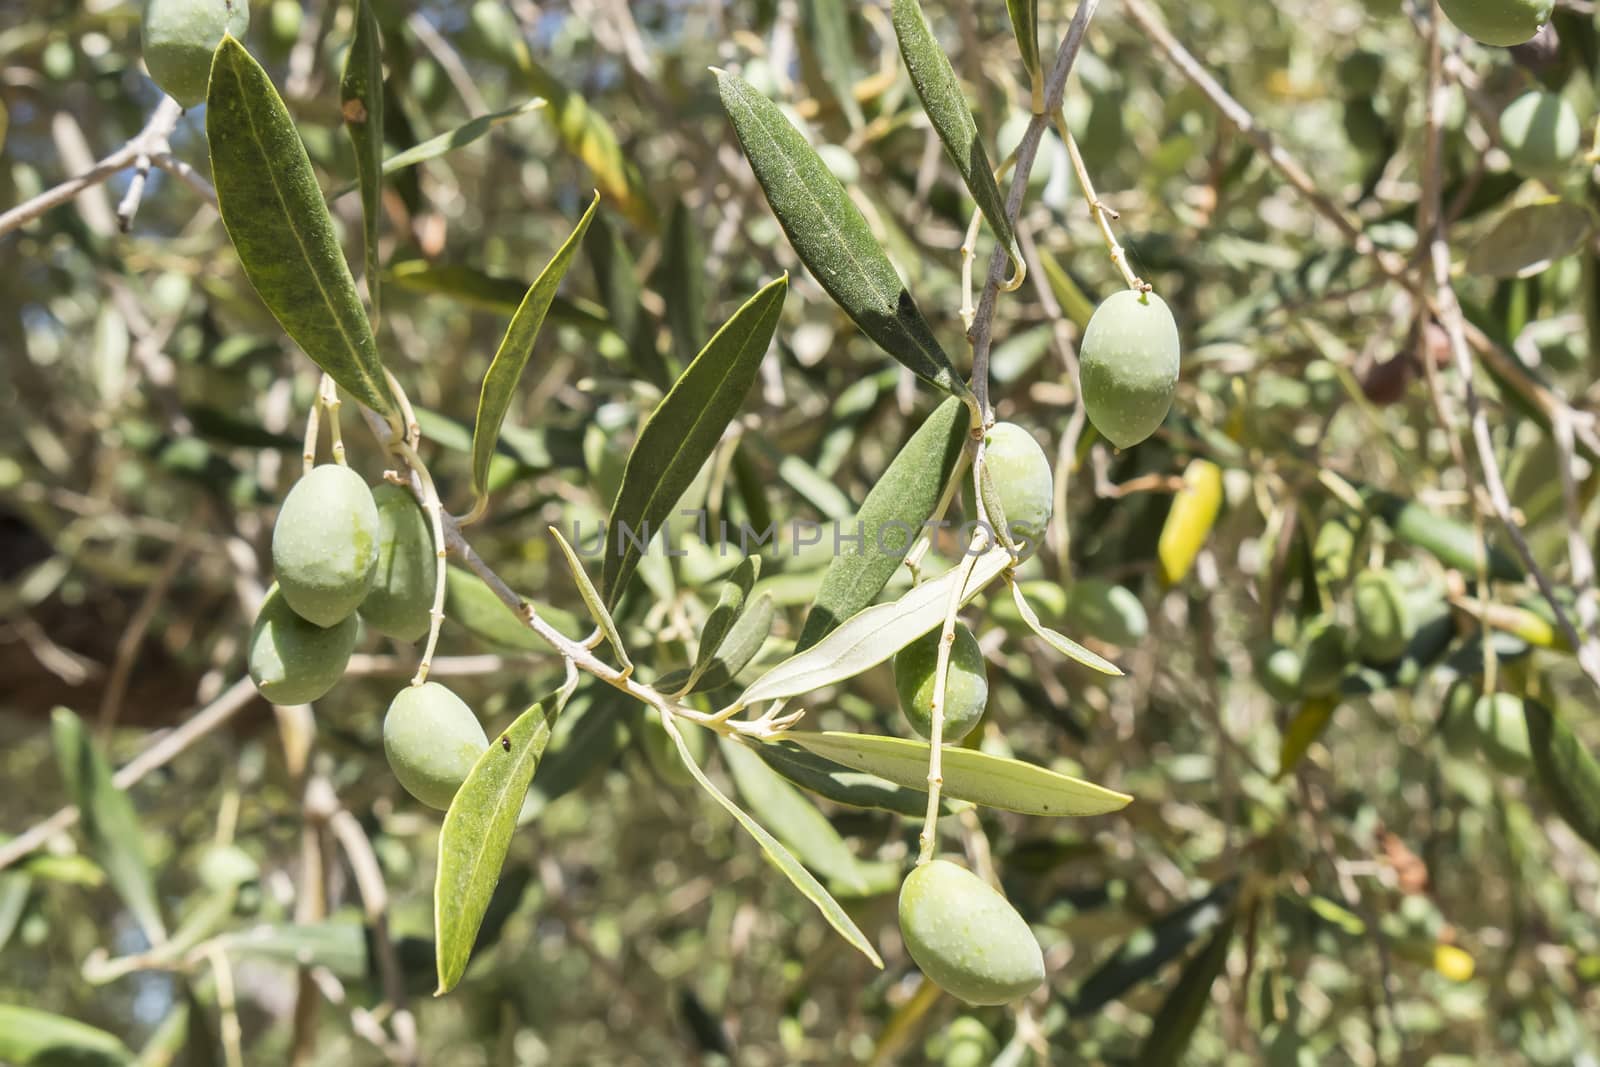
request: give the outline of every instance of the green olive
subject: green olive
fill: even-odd
[[[962,1016],[951,1021],[944,1034],[944,1052],[941,1067],[988,1067],[994,1060],[1000,1049],[999,1043],[989,1029],[978,1019],[972,1016]]]
[[[1046,532],[1053,508],[1054,485],[1049,461],[1043,449],[1031,433],[1015,423],[1002,422],[992,426],[985,436],[984,463],[1004,514],[1007,534],[1014,543],[1027,549],[1038,545]]]
[[[1409,619],[1406,595],[1395,578],[1389,571],[1365,571],[1356,578],[1353,588],[1353,597],[1356,622],[1356,647],[1361,660],[1377,665],[1393,663],[1403,656],[1409,643],[1413,628]]]
[[[340,680],[359,636],[359,623],[353,615],[328,628],[319,627],[294,612],[277,586],[272,587],[261,607],[248,640],[248,670],[262,696],[277,705],[299,705],[320,699]]]
[[[1438,728],[1449,751],[1458,757],[1466,757],[1476,750],[1476,726],[1473,715],[1475,706],[1481,695],[1480,680],[1466,677],[1458,677],[1447,690],[1442,702]]]
[[[401,641],[416,641],[428,632],[438,567],[429,520],[412,492],[384,482],[372,491],[379,522],[377,563],[372,586],[359,608],[362,619],[377,632]]]
[[[1302,687],[1302,661],[1300,653],[1294,648],[1273,644],[1260,656],[1257,666],[1257,679],[1269,697],[1279,704],[1290,705],[1298,700]]]
[[[1331,696],[1338,690],[1347,662],[1348,634],[1343,624],[1325,619],[1318,619],[1308,624],[1303,632],[1299,650],[1301,662],[1301,693],[1305,696]]]
[[[1384,57],[1380,53],[1358,49],[1342,58],[1337,67],[1337,78],[1345,96],[1350,98],[1369,97],[1379,88],[1385,67]]]
[[[142,15],[142,37],[144,58],[151,77],[162,89],[186,108],[203,103],[206,97],[213,53],[226,33],[241,39],[248,29],[249,15],[248,0],[145,0]]]
[[[1148,632],[1148,616],[1138,596],[1127,588],[1099,578],[1085,577],[1074,581],[1070,589],[1064,615],[1069,624],[1101,640],[1124,647],[1139,645]]]
[[[1176,323],[1166,303],[1156,294],[1123,290],[1104,300],[1093,314],[1082,337],[1079,354],[1082,397],[1088,417],[1099,432],[1118,448],[1128,448],[1148,438],[1161,424],[1170,408],[1178,380],[1180,359],[1180,341]]]
[[[1500,117],[1501,143],[1518,172],[1535,178],[1558,179],[1569,167],[1578,153],[1582,136],[1581,122],[1572,105],[1560,94],[1534,90],[1523,94],[1506,106]]]
[[[448,810],[454,795],[488,745],[487,737],[472,710],[453,692],[439,683],[427,682],[419,686],[409,686],[394,697],[383,722],[383,740],[386,757],[397,780],[417,801],[440,810]]]
[[[988,687],[984,658],[976,638],[966,626],[957,623],[948,666],[941,734],[942,743],[956,744],[968,735],[981,719],[987,702]],[[938,649],[943,634],[939,628],[903,648],[894,658],[895,681],[901,709],[913,729],[924,738],[932,737],[932,705],[935,688]]]
[[[273,531],[272,554],[277,580],[289,605],[304,618],[320,626],[333,626],[351,615],[367,596],[376,573],[380,525],[372,493],[361,477],[347,467],[329,464],[316,467],[295,484],[282,505]]]
[[[937,860],[917,866],[902,884],[898,905],[900,931],[910,956],[928,979],[960,1000],[976,1005],[997,1005],[1015,1001],[1039,986],[1046,977],[1042,952],[1028,924],[1001,894],[968,870],[949,861]]]
[[[1481,43],[1493,46],[1512,46],[1524,43],[1534,37],[1551,16],[1555,0],[1440,0],[1440,6],[1452,23],[1464,33]]]
[[[1495,693],[1482,696],[1475,703],[1472,710],[1472,721],[1476,731],[1479,749],[1493,766],[1509,774],[1522,774],[1528,771],[1532,758],[1525,706],[1522,698],[1510,693]]]

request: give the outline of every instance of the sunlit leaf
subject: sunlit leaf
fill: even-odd
[[[1593,233],[1595,218],[1593,212],[1582,204],[1554,198],[1514,208],[1500,219],[1469,251],[1464,268],[1468,274],[1497,278],[1526,278],[1540,273],[1557,261],[1578,251]]]
[[[325,373],[362,403],[380,413],[392,410],[371,324],[362,305],[308,157],[292,119],[267,74],[238,41],[226,36],[214,55],[206,112],[206,129],[220,213],[249,280],[285,331]]]
[[[1020,583],[1012,582],[1011,586],[1014,602],[1025,624],[1056,651],[1081,664],[1104,674],[1119,676],[1124,672],[1114,664],[1057,631],[1043,625],[1024,595]]]
[[[836,803],[852,807],[884,810],[919,819],[925,816],[928,802],[925,780],[920,787],[900,785],[878,776],[855,770],[810,752],[790,741],[761,744],[755,751],[775,771],[797,785]],[[941,797],[941,815],[971,807],[968,802]]]
[[[434,894],[434,917],[438,983],[437,995],[452,990],[463,974],[502,869],[523,802],[551,733],[542,704],[535,704],[516,719],[482,754],[454,797],[440,829],[438,865]]]
[[[550,526],[549,531],[555,539],[566,561],[586,607],[617,655],[623,670],[631,670],[631,664],[614,620],[594,586],[576,553],[557,528]]]
[[[1134,798],[1129,795],[1027,763],[957,746],[944,746],[941,763],[943,789],[952,797],[994,808],[1045,816],[1082,816],[1104,814],[1122,809]],[[926,788],[930,746],[923,741],[854,733],[797,731],[786,733],[783,738],[842,765],[862,770],[909,788]]]
[[[355,28],[340,86],[342,115],[353,144],[362,204],[366,281],[374,324],[379,320],[380,301],[379,226],[382,214],[382,192],[384,137],[383,110],[381,32],[369,0],[355,0]]]
[[[0,1004],[0,1062],[18,1067],[49,1067],[66,1064],[94,1067],[128,1064],[132,1059],[132,1054],[119,1038],[105,1031],[65,1016],[21,1006]]]

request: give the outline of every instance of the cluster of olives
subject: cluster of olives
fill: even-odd
[[[258,614],[248,644],[248,669],[262,696],[277,704],[302,704],[320,699],[341,679],[364,624],[382,635],[412,643],[429,632],[438,564],[429,521],[412,493],[386,482],[372,488],[349,467],[327,464],[311,469],[291,489],[280,510],[272,535],[272,556],[276,580]],[[398,780],[418,801],[444,809],[487,741],[472,711],[444,686],[429,683],[404,689],[392,702],[384,726],[385,751]]]
[[[206,99],[213,53],[225,34],[239,38],[244,36],[249,22],[249,0],[145,0],[142,11],[142,50],[151,78],[168,94],[185,107],[195,107]]]

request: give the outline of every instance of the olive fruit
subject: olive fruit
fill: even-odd
[[[1550,18],[1555,0],[1440,0],[1440,5],[1445,14],[1458,29],[1481,43],[1493,46],[1511,46],[1529,41]]]
[[[1048,458],[1032,434],[1017,424],[1002,422],[991,427],[985,436],[984,463],[1004,517],[1007,534],[1013,542],[1023,547],[1036,546],[1044,537],[1053,508],[1054,485]]]
[[[1300,694],[1302,686],[1302,662],[1300,653],[1293,648],[1274,644],[1261,653],[1256,669],[1257,680],[1271,699],[1285,705],[1294,703]]]
[[[1348,98],[1360,98],[1369,97],[1378,90],[1385,67],[1385,61],[1382,55],[1373,51],[1357,50],[1340,59],[1337,68],[1337,77],[1344,96]]]
[[[969,735],[984,714],[988,693],[988,685],[983,655],[975,637],[966,626],[956,623],[947,674],[941,733],[942,743],[957,743]],[[936,629],[902,649],[894,658],[894,675],[900,706],[911,727],[924,738],[932,737],[932,705],[935,687],[938,651],[942,635],[942,629]]]
[[[428,632],[439,566],[428,519],[412,492],[385,482],[372,491],[379,524],[377,560],[372,587],[359,607],[362,619],[377,632],[398,640],[415,641]]]
[[[277,586],[272,587],[261,607],[249,638],[247,656],[249,674],[264,698],[278,705],[299,705],[319,699],[340,680],[359,636],[359,623],[353,615],[328,628],[315,625],[294,612]]]
[[[937,860],[917,866],[906,878],[899,894],[898,913],[901,933],[909,954],[928,979],[960,1000],[976,1005],[997,1005],[1014,1001],[1041,985],[1045,976],[1043,953],[1028,924],[1000,893],[970,871],[950,861]]]
[[[1479,749],[1492,765],[1507,773],[1520,775],[1528,770],[1532,759],[1526,712],[1523,700],[1514,694],[1496,693],[1481,696],[1472,708],[1472,722],[1477,736]]]
[[[1180,342],[1176,323],[1166,303],[1156,294],[1123,290],[1104,300],[1092,315],[1081,340],[1079,356],[1082,398],[1088,417],[1099,432],[1118,448],[1128,448],[1146,439],[1160,426],[1170,407],[1178,381]]]
[[[455,693],[439,683],[427,682],[418,686],[408,686],[393,698],[383,723],[383,745],[390,768],[401,785],[417,800],[438,810],[447,810],[455,794],[481,754],[489,747],[486,736],[474,713]]]
[[[1580,120],[1572,105],[1560,94],[1533,90],[1521,95],[1505,107],[1500,116],[1501,143],[1517,171],[1533,177],[1553,179],[1564,173],[1578,152],[1582,135]]]
[[[201,104],[206,98],[213,53],[225,34],[243,38],[250,18],[248,0],[145,0],[142,13],[142,43],[144,58],[151,77],[162,89],[186,108]]]
[[[1408,616],[1406,596],[1394,576],[1389,571],[1365,571],[1356,578],[1353,588],[1357,652],[1362,660],[1377,665],[1393,663],[1404,655],[1410,639],[1412,629]]]
[[[277,579],[286,600],[296,613],[319,626],[333,626],[351,615],[367,596],[376,573],[380,524],[372,493],[361,477],[347,467],[330,464],[315,467],[301,478],[287,495],[277,518],[272,537],[272,556]]]
[[[1441,705],[1438,727],[1448,749],[1452,754],[1464,758],[1476,750],[1476,727],[1473,717],[1473,712],[1481,693],[1479,680],[1466,677],[1457,677],[1446,691]]]
[[[1127,588],[1099,578],[1085,577],[1077,580],[1072,584],[1065,609],[1065,618],[1072,625],[1103,641],[1125,647],[1137,646],[1148,633],[1148,616],[1138,596]]]

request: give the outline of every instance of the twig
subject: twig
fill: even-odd
[[[84,172],[0,214],[0,237],[69,201],[85,190],[104,182],[117,173],[135,164],[143,157],[153,158],[166,150],[166,143],[182,114],[182,107],[170,97],[165,97],[152,114],[143,130],[124,145]]]
[[[367,835],[354,815],[341,807],[328,820],[329,827],[351,866],[375,946],[384,996],[390,1007],[389,1019],[397,1041],[390,1055],[396,1062],[411,1064],[417,1062],[417,1036],[414,1018],[406,1005],[404,978],[389,927],[387,890],[381,867]]]
[[[1128,262],[1125,251],[1117,240],[1110,223],[1120,216],[1099,199],[1076,142],[1068,126],[1063,109],[1058,108],[1052,115],[1059,135],[1065,143],[1074,172],[1091,214],[1099,229],[1112,261],[1129,288],[1137,292],[1148,292],[1152,287],[1134,274]]]
[[[1007,221],[1015,225],[1040,142],[1051,113],[1060,107],[1066,83],[1099,0],[1081,0],[1059,49],[1045,84],[1044,110],[1033,115],[1016,150],[1016,162],[1005,209]],[[1006,277],[1009,256],[1004,246],[996,246],[976,314],[967,334],[973,349],[972,388],[977,406],[986,424],[992,416],[989,401],[989,360],[992,343],[992,326],[999,290]]]

